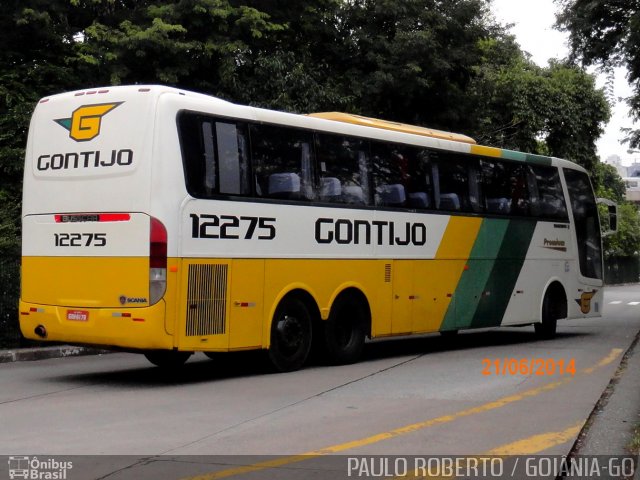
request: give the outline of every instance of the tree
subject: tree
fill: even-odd
[[[634,89],[634,94],[627,100],[632,117],[636,120],[640,120],[640,3],[636,0],[558,0],[561,6],[561,11],[557,18],[557,25],[569,33],[569,42],[573,58],[580,60],[586,65],[599,65],[608,70],[615,66],[626,66],[628,73],[627,79]],[[640,130],[632,131],[627,128],[627,138],[632,148],[640,148]]]
[[[546,67],[538,67],[518,49],[510,44],[511,39],[498,37],[483,44],[485,58],[472,85],[472,91],[477,103],[475,135],[481,142],[501,147],[560,157],[571,160],[593,171],[598,161],[595,144],[610,116],[610,110],[603,91],[596,88],[594,78],[579,67],[566,63],[553,61]]]
[[[605,257],[637,257],[640,252],[640,216],[636,206],[629,203],[623,203],[618,206],[618,230],[616,234],[604,237],[603,242]]]
[[[251,42],[267,34],[285,28],[269,21],[267,14],[243,4],[238,6],[227,0],[139,1],[126,1],[94,0],[83,7],[92,12],[93,21],[81,31],[82,41],[76,43],[79,64],[84,70],[93,72],[93,79],[108,84],[135,83],[161,83],[225,96],[225,86],[232,83],[234,73],[250,50]],[[81,1],[75,0],[75,4],[82,8]]]
[[[625,201],[625,196],[626,186],[623,180],[614,166],[599,162],[598,161],[592,175],[592,179],[597,197],[607,198],[616,202],[621,203]]]
[[[603,197],[615,201],[618,205],[618,232],[614,235],[608,236],[603,238],[604,253],[606,258],[613,257],[636,257],[640,250],[640,218],[637,206],[625,201],[625,184],[614,166],[602,163],[597,163],[592,176],[597,197]],[[603,205],[599,207],[603,218],[608,218]]]
[[[354,97],[354,108],[364,115],[458,131],[467,131],[470,125],[467,121],[473,117],[472,103],[467,92],[481,56],[480,41],[493,35],[491,22],[488,13],[488,2],[481,0],[455,0],[444,2],[433,0],[353,0],[346,3],[343,10],[341,27],[350,57],[345,57],[347,87]]]

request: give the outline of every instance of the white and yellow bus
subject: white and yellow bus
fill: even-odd
[[[22,275],[20,322],[24,336],[31,339],[102,346],[141,352],[156,365],[180,365],[195,351],[209,353],[264,348],[278,371],[302,368],[313,344],[333,363],[354,362],[361,354],[365,339],[508,325],[533,325],[541,336],[554,336],[557,319],[601,316],[603,289],[601,234],[593,191],[586,170],[569,161],[480,146],[465,136],[339,113],[297,115],[237,105],[216,98],[160,86],[125,86],[73,92],[43,98],[36,107],[30,127],[24,177]]]

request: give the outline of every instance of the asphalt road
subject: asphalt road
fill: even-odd
[[[354,365],[334,367],[314,364],[302,371],[284,374],[268,374],[260,356],[236,353],[213,361],[202,355],[193,356],[179,376],[166,375],[136,354],[116,354],[0,364],[0,455],[38,455],[42,458],[70,455],[128,455],[137,457],[105,457],[92,478],[148,478],[176,478],[218,472],[201,478],[273,478],[263,466],[265,459],[291,471],[304,464],[297,455],[325,456],[335,454],[350,456],[397,455],[566,455],[640,328],[640,288],[632,286],[609,288],[605,296],[605,315],[602,319],[560,322],[557,339],[536,341],[532,327],[465,332],[452,339],[436,336],[368,343],[364,360]],[[258,464],[249,475],[211,458],[184,462],[191,455],[245,455],[233,463]],[[88,457],[76,459],[80,464],[90,462]]]

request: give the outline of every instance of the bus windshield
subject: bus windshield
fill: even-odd
[[[564,168],[564,172],[574,219],[580,269],[582,275],[589,278],[602,279],[602,247],[598,212],[596,202],[588,175],[580,171]]]

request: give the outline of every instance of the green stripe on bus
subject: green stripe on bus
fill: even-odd
[[[531,154],[526,154],[526,161],[530,163],[533,163],[539,165],[550,166],[552,165],[552,161],[551,157],[539,155]]]
[[[479,303],[482,299],[485,286],[493,270],[494,259],[499,256],[501,244],[509,225],[509,219],[484,219],[466,265],[467,267],[463,272],[454,293],[452,301],[446,313],[440,329],[445,330],[468,328],[471,324]]]
[[[509,150],[504,150],[503,148],[501,158],[525,162],[527,161],[527,154],[520,152]]]
[[[473,328],[500,326],[525,260],[536,226],[536,220],[511,220],[506,232],[502,238],[502,243],[493,266],[491,273],[484,287],[483,295],[478,305],[472,320],[469,326]]]

